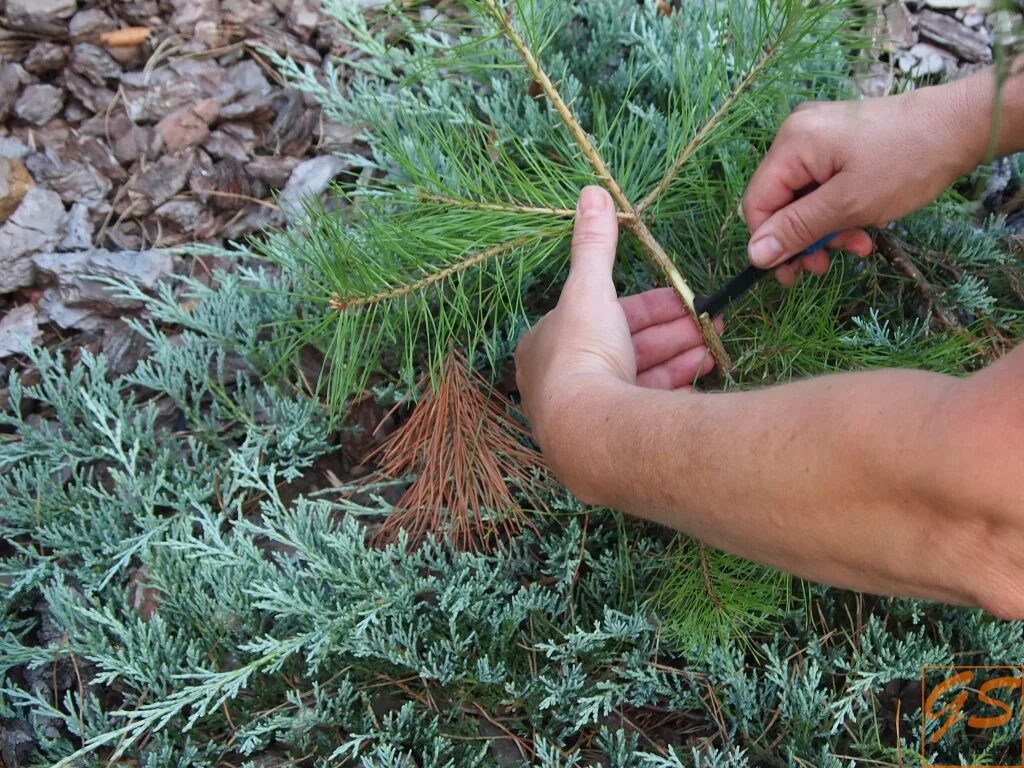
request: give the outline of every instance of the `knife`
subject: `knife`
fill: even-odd
[[[749,291],[761,280],[776,268],[819,250],[838,234],[834,232],[826,235],[799,253],[782,262],[767,269],[761,269],[752,265],[733,278],[720,289],[709,296],[697,295],[694,300],[694,307],[698,317],[705,312],[711,317],[718,315],[730,305]]]

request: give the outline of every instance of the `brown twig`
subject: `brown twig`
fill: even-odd
[[[927,308],[938,323],[948,330],[961,331],[963,327],[952,311],[946,308],[937,290],[927,279],[909,257],[898,239],[889,233],[879,230],[875,235],[875,244],[877,252],[893,267],[912,280],[926,303]]]

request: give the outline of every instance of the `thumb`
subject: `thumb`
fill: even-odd
[[[588,186],[582,190],[577,207],[571,247],[569,276],[566,285],[569,290],[589,292],[593,291],[608,292],[614,297],[615,291],[612,279],[612,269],[615,258],[618,230],[618,224],[611,197],[602,187]]]
[[[830,233],[846,229],[851,226],[849,204],[850,196],[844,193],[843,180],[837,176],[808,194],[795,200],[774,213],[752,233],[748,250],[749,259],[754,266],[763,269],[771,267],[800,252]]]

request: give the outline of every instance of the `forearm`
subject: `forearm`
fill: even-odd
[[[573,431],[569,480],[587,499],[668,525],[725,550],[820,582],[879,593],[913,595],[976,605],[980,584],[957,570],[974,555],[987,560],[986,542],[975,536],[977,506],[989,501],[970,497],[973,478],[965,479],[958,403],[965,383],[954,378],[914,371],[881,371],[831,376],[753,392],[696,396],[635,388],[613,382],[599,383],[565,414],[564,429]]]
[[[957,149],[964,173],[993,157],[1000,157],[1024,150],[1024,55],[1007,66],[1005,77],[999,82],[995,67],[989,68],[969,77],[948,84],[922,89],[914,94],[934,112],[939,125],[946,125],[951,131],[951,145]]]

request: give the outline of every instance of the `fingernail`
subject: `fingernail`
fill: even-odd
[[[775,237],[771,235],[766,235],[751,243],[748,250],[748,254],[751,262],[757,267],[762,268],[768,267],[783,255],[783,249],[781,245]]]
[[[578,209],[579,213],[582,218],[593,218],[602,214],[606,208],[608,196],[603,189],[593,186],[588,186],[583,189],[580,196],[578,204]]]

